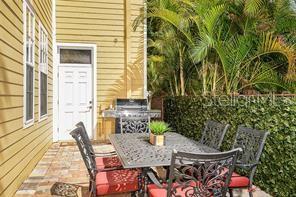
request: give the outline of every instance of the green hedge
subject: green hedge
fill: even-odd
[[[261,163],[257,170],[255,177],[255,184],[265,191],[275,196],[296,196],[295,192],[296,188],[296,97],[272,97],[266,96],[264,97],[217,97],[213,98],[197,97],[167,97],[164,102],[165,116],[165,120],[179,133],[197,140],[201,137],[201,132],[205,121],[208,119],[216,120],[225,123],[230,123],[232,127],[225,137],[223,144],[223,149],[226,150],[230,148],[233,142],[237,127],[241,124],[258,129],[266,130],[270,131],[263,154],[261,158]]]

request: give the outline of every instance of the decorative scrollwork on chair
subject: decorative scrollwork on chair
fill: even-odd
[[[84,162],[88,171],[90,178],[90,185],[89,189],[92,196],[96,196],[96,175],[98,171],[97,170],[96,163],[94,159],[94,157],[91,150],[90,149],[89,145],[85,142],[83,131],[83,128],[79,127],[77,127],[77,128],[70,132],[70,133],[75,140],[80,151]]]
[[[213,148],[219,150],[222,143],[225,135],[230,126],[229,124],[223,124],[215,121],[209,120],[206,123],[200,142],[201,143]]]
[[[149,129],[148,126],[150,122],[150,118],[145,116],[137,117],[121,116],[120,119],[121,133],[149,133]]]
[[[96,164],[96,160],[95,160],[88,144],[85,140],[84,136],[84,132],[82,127],[78,127],[71,131],[70,133],[77,143],[80,152],[89,174],[90,180],[90,184],[89,189],[91,197],[114,194],[119,193],[125,193],[132,192],[133,195],[139,190],[140,186],[139,186],[142,181],[139,173],[140,173],[138,169],[131,169],[127,170],[121,169],[115,170],[99,171]],[[114,188],[116,189],[105,190],[105,186],[109,188]]]
[[[230,186],[230,196],[233,197],[232,189],[239,188],[248,188],[249,196],[252,197],[253,187],[253,180],[257,166],[258,166],[259,162],[267,137],[269,133],[268,131],[262,131],[251,128],[244,127],[241,124],[238,128],[236,138],[234,143],[233,148],[242,148],[242,153],[238,157],[238,161],[236,167],[242,168],[247,172],[248,176],[241,176],[238,174],[232,179],[232,183]],[[241,179],[247,179],[247,181],[242,182]]]
[[[180,152],[174,152],[172,156],[172,163],[170,167],[170,171],[169,180],[167,188],[168,196],[175,196],[173,197],[181,196],[192,197],[190,196],[201,197],[221,197],[225,197],[228,190],[228,187],[230,180],[238,154],[241,149],[235,149],[230,151],[221,153],[201,154],[196,154]]]
[[[237,135],[234,143],[233,148],[241,148],[243,152],[242,153],[238,158],[239,163],[250,164],[254,164],[258,163],[261,155],[268,132],[264,131],[260,131],[255,129],[245,127],[241,125],[238,128]]]

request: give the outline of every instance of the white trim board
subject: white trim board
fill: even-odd
[[[58,130],[59,126],[58,122],[59,120],[58,113],[59,115],[58,96],[58,83],[59,85],[58,78],[58,68],[60,64],[60,58],[59,51],[61,48],[74,49],[87,49],[92,51],[92,63],[93,83],[93,92],[92,90],[93,98],[93,111],[92,118],[93,116],[92,125],[92,135],[89,137],[94,138],[97,130],[97,80],[97,45],[95,44],[75,43],[56,43],[56,63],[55,84],[55,89],[54,93],[55,97],[54,108],[56,109],[54,113],[54,124],[53,135],[55,136],[54,140],[57,141],[58,139]]]
[[[48,104],[49,102],[48,97],[49,99],[48,92],[48,63],[49,53],[48,48],[49,50],[48,41],[48,33],[46,29],[40,20],[39,21],[39,39],[38,46],[39,44],[38,55],[38,99],[39,101],[38,106],[39,122],[40,122],[47,119],[48,117]],[[43,115],[41,115],[41,71],[41,66],[42,66],[40,61],[41,49],[41,44],[45,44],[43,43],[41,43],[41,34],[42,30],[46,37],[46,52],[47,52],[46,67],[47,83],[47,101],[46,103],[47,113]]]
[[[24,129],[34,125],[35,117],[35,46],[36,42],[35,37],[35,14],[29,1],[25,0],[23,2],[23,51],[23,74],[24,72],[23,79],[23,127]],[[26,109],[27,111],[26,102],[26,91],[27,67],[27,63],[26,59],[27,53],[26,44],[27,46],[27,38],[26,40],[27,32],[27,7],[33,16],[33,26],[31,31],[32,31],[33,42],[32,53],[32,57],[33,77],[33,112],[32,119],[30,120],[26,120]]]
[[[53,71],[53,77],[52,75],[53,81],[53,113],[53,142],[57,142],[58,140],[58,126],[57,126],[59,118],[58,115],[58,91],[58,65],[57,54],[56,35],[56,0],[52,0],[52,37],[53,43],[52,50],[53,58],[53,63],[52,67]]]

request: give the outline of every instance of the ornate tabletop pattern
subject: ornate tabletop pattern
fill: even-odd
[[[172,152],[174,149],[178,151],[193,153],[212,153],[218,151],[214,149],[187,138],[179,134],[171,132],[165,134],[166,137],[165,146],[154,146],[149,143],[149,134],[140,133],[126,134],[114,134],[110,135],[110,140],[114,147],[120,158],[124,168],[150,167],[157,166],[170,166]]]

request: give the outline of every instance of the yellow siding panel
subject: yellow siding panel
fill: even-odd
[[[127,1],[123,0],[57,0],[57,42],[66,43],[91,43],[97,45],[97,88],[98,112],[113,103],[114,99],[119,97],[123,98],[127,97],[132,98],[143,98],[143,77],[143,26],[139,27],[136,32],[133,32],[132,25],[134,18],[138,16],[143,9],[144,1],[140,0]],[[97,137],[100,140],[106,140],[110,131],[114,131],[114,121],[110,121],[104,129],[99,118]]]
[[[10,96],[0,96],[0,110],[3,109],[13,108],[18,107],[23,105],[23,97],[21,96],[17,96],[13,97],[9,95]],[[0,127],[1,129],[1,125]]]
[[[34,141],[34,144],[33,143],[32,145],[33,149],[30,153],[28,157],[25,158],[19,163],[15,167],[9,174],[10,176],[0,181],[1,185],[3,182],[2,188],[0,188],[2,192],[1,196],[8,197],[13,196],[19,187],[19,185],[14,183],[22,183],[27,177],[31,172],[32,170],[36,165],[36,161],[40,160],[44,154],[44,150],[47,150],[52,143],[51,134],[50,134],[40,139],[38,146],[33,146],[38,141]]]
[[[119,1],[113,3],[112,1],[98,3],[98,2],[94,0],[90,1],[85,1],[67,0],[57,0],[57,11],[62,10],[62,8],[67,7],[77,7],[78,9],[82,7],[93,8],[113,9],[124,9],[123,0]],[[75,15],[75,13],[72,14]]]
[[[24,67],[23,62],[23,1],[17,0],[2,0],[0,3],[0,21],[1,19],[0,29],[0,119],[0,196],[12,196],[29,174],[52,142],[52,79],[52,34],[52,25],[51,12],[52,14],[51,0],[33,0],[32,4],[35,11],[35,83],[35,99],[35,107],[34,105],[35,118],[34,125],[27,128],[23,127],[23,71]],[[39,20],[45,27],[49,36],[49,81],[48,88],[49,102],[48,119],[39,123],[38,121],[39,105],[38,68]]]
[[[38,127],[33,127],[31,128],[29,133],[25,132],[22,135],[21,140],[19,140],[19,144],[15,144],[16,139],[9,139],[8,136],[4,137],[3,140],[1,138],[1,142],[4,142],[6,138],[9,142],[5,142],[3,149],[2,147],[2,151],[0,154],[0,158],[5,158],[5,160],[1,160],[0,165],[0,175],[0,179],[6,174],[4,170],[2,169],[11,169],[13,166],[13,162],[11,162],[15,160],[14,165],[18,163],[24,157],[26,157],[26,154],[18,154],[21,152],[25,152],[24,148],[26,147],[30,148],[31,144],[31,143],[40,138],[40,134],[41,135],[46,132],[51,133],[51,132],[48,127],[52,127],[46,121],[42,121]],[[16,136],[15,132],[10,135],[15,136]],[[18,145],[22,145],[21,147]]]
[[[20,130],[23,128],[23,117],[22,116],[10,121],[4,123],[0,123],[1,134],[0,137],[2,137],[8,135],[13,132]]]
[[[5,10],[7,13],[7,9],[10,9],[10,12],[21,21],[22,21],[22,12],[14,1],[8,0],[2,0],[1,3],[1,9]]]
[[[15,84],[13,84],[5,82],[0,82],[0,95],[13,96],[22,96],[23,94],[23,87],[19,85]],[[1,120],[1,116],[0,118]],[[5,81],[5,78],[4,79]]]
[[[0,53],[1,53],[7,56],[12,56],[17,59],[20,60],[22,60],[22,52],[20,52],[20,49],[22,49],[22,43],[21,43],[18,41],[16,39],[1,28],[0,29],[0,34],[3,39],[4,40],[0,40]]]
[[[124,10],[122,9],[118,9],[114,8],[110,9],[104,8],[98,8],[84,7],[80,7],[78,11],[76,7],[66,6],[65,6],[62,11],[59,9],[57,9],[57,13],[58,12],[73,13],[73,12],[78,13],[83,13],[98,14],[98,16],[101,15],[107,15],[109,14],[122,16],[124,14]]]
[[[16,118],[22,117],[23,113],[23,111],[22,107],[18,107],[16,108],[2,109],[0,110],[0,114],[4,114],[0,117],[0,121],[1,123],[10,121]]]
[[[114,37],[119,36],[123,36],[122,32],[118,31],[117,31],[111,27],[110,26],[109,30],[87,29],[62,29],[62,28],[57,30],[57,34],[60,35],[75,35],[79,36],[83,34],[84,35],[97,37],[95,36],[112,36]]]
[[[0,80],[2,81],[6,81],[4,82],[10,83],[22,85],[23,83],[23,75],[19,73],[15,72],[11,70],[5,69],[1,67],[0,68]],[[1,63],[0,66],[2,66]]]
[[[122,0],[111,0],[113,1],[107,0],[70,0],[71,2],[76,2],[74,1],[79,2],[93,2],[101,4],[103,3],[118,4],[122,4]],[[65,1],[69,1],[69,0],[65,0]]]
[[[101,63],[100,65],[100,69],[122,69],[123,68],[122,65],[119,65],[115,63],[105,64],[107,63]]]
[[[87,30],[103,30],[110,31],[111,28],[114,31],[119,31],[119,32],[124,30],[124,26],[118,25],[107,25],[89,24],[86,23],[84,25],[83,23],[78,25],[74,23],[61,23],[62,28],[59,29],[62,30],[67,29],[69,31],[68,29],[73,30],[82,30],[80,29]]]
[[[10,56],[12,56],[8,54],[9,56],[6,56],[5,53],[0,52],[0,57],[1,55],[0,62],[0,66],[6,69],[9,69],[14,71],[15,72],[22,74],[23,72],[23,63],[11,57]]]
[[[13,35],[18,38],[22,38],[22,31],[16,26],[15,25],[15,24],[10,23],[10,22],[6,16],[4,16],[1,12],[0,14],[0,18],[1,24],[0,24],[3,29],[4,27],[2,25],[2,24],[6,24],[5,29],[9,31],[9,32],[13,32]],[[1,39],[3,39],[2,36]]]
[[[143,55],[144,53],[143,49],[144,47],[143,42],[144,44],[144,39],[143,26],[137,27],[137,31],[132,31],[131,38],[131,49],[131,55],[132,63],[131,67],[132,73],[132,96],[138,98],[144,97],[143,93],[144,88],[144,74],[143,59],[144,59]],[[131,15],[131,20],[134,21],[137,16],[143,12],[144,6],[143,8],[144,2],[143,0],[131,0],[132,8]]]
[[[101,25],[102,25],[121,26],[119,25],[123,26],[124,25],[122,20],[116,20],[102,19],[98,19],[94,20],[90,23],[88,18],[82,18],[78,17],[74,18],[61,17],[57,18],[57,26],[63,24],[84,24]]]
[[[73,13],[67,12],[57,12],[57,17],[63,17],[71,19],[72,18],[77,18],[78,15],[80,19],[81,18],[86,18],[90,20],[94,19],[99,19],[116,20],[121,20],[122,18],[122,16],[121,15],[107,14],[91,13],[75,13],[73,16]]]

